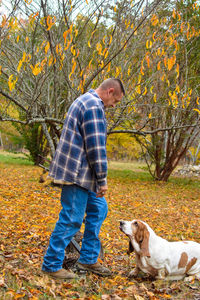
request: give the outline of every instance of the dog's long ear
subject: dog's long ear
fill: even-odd
[[[129,247],[127,251],[127,253],[129,256],[131,252],[132,253],[134,250],[134,248],[130,240],[129,243]]]
[[[144,231],[144,236],[143,240],[141,244],[141,255],[144,256],[150,257],[149,248],[149,233],[147,229],[147,227]]]
[[[149,232],[145,224],[138,222],[138,227],[136,235],[136,241],[139,243],[140,247],[140,252],[141,256],[145,256],[150,257],[149,248]]]

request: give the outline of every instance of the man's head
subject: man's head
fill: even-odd
[[[122,83],[119,79],[113,78],[109,78],[102,82],[100,86],[96,89],[96,91],[98,95],[102,100],[104,102],[104,106],[107,107],[115,107],[116,104],[121,101],[122,97],[125,95],[125,91]]]

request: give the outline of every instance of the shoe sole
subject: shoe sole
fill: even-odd
[[[78,276],[72,277],[59,277],[54,275],[49,272],[42,271],[42,273],[51,277],[55,279],[64,280],[69,280],[78,279]]]
[[[89,268],[85,267],[84,268],[79,266],[80,265],[77,265],[77,269],[80,273],[80,271],[86,273],[87,272],[91,272],[98,275],[103,276],[110,276],[113,274],[109,273],[105,273],[97,271],[94,269]]]

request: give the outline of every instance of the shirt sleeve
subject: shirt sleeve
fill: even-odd
[[[107,133],[105,117],[103,109],[97,106],[94,106],[87,110],[84,114],[82,126],[83,126],[84,142],[88,160],[91,167],[96,176],[97,180],[99,186],[103,186],[107,184],[107,165],[106,142],[106,137]]]

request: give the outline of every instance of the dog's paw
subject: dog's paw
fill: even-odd
[[[128,277],[129,278],[136,277],[138,275],[139,271],[140,270],[136,268],[134,269],[133,270],[129,272]]]
[[[194,275],[190,275],[192,276],[187,276],[184,278],[184,282],[191,282],[195,280],[196,278],[196,276]]]

